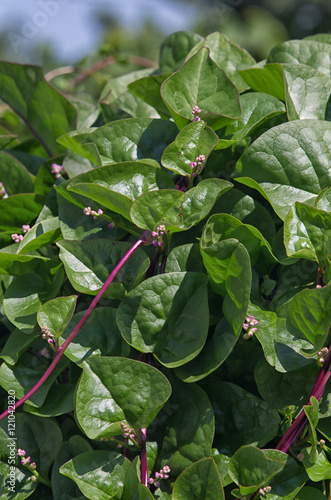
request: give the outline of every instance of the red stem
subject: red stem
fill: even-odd
[[[276,448],[276,449],[286,453],[289,448],[298,438],[303,431],[308,422],[308,420],[305,413],[303,409],[286,432],[280,441]],[[331,374],[331,346],[330,344],[327,356],[325,357],[325,361],[324,365],[321,369],[316,380],[313,388],[306,404],[307,406],[312,405],[310,401],[311,397],[315,397],[319,402],[322,397],[328,380]]]
[[[118,272],[124,264],[141,244],[146,241],[148,233],[146,230],[137,242],[136,242],[115,267],[91,303],[89,307],[81,319],[72,332],[62,345],[60,346],[54,359],[44,374],[31,390],[26,394],[13,406],[4,411],[0,416],[0,421],[7,416],[10,411],[14,411],[35,393],[47,379],[57,365],[65,350],[80,330],[88,318],[109,285],[115,277]]]
[[[148,489],[149,486],[148,475],[148,469],[147,460],[146,449],[147,429],[145,428],[141,428],[140,431],[140,440],[141,448],[140,452],[141,464],[141,484],[145,485]]]

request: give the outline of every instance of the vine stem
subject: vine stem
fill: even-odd
[[[145,428],[141,428],[140,431],[140,440],[141,448],[140,452],[141,466],[141,484],[145,485],[148,489],[149,486],[148,477],[148,469],[147,460],[146,449],[147,429]]]
[[[53,371],[68,346],[80,330],[97,304],[109,285],[113,280],[121,268],[141,244],[146,242],[148,238],[149,232],[146,230],[143,234],[124,256],[115,267],[91,303],[89,307],[79,322],[64,343],[60,346],[54,359],[51,364],[43,375],[33,388],[28,391],[21,399],[12,406],[11,406],[0,415],[0,421],[7,416],[10,412],[14,411],[35,393],[43,384]]]
[[[308,422],[304,409],[300,413],[281,439],[276,449],[286,453],[292,444],[296,441],[303,431]],[[331,346],[330,344],[327,356],[325,358],[325,363],[321,369],[316,380],[313,388],[306,404],[306,406],[311,406],[311,397],[315,397],[319,402],[322,397],[328,380],[331,374]]]

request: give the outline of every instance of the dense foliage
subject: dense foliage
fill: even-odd
[[[65,95],[47,81],[39,67],[0,62],[0,148],[0,303],[1,353],[0,380],[3,417],[0,423],[0,493],[3,500],[41,499],[191,500],[250,499],[317,500],[330,498],[331,460],[331,424],[329,331],[331,322],[331,130],[329,99],[331,91],[331,34],[284,42],[272,49],[267,61],[258,62],[219,32],[204,38],[188,31],[169,35],[161,47],[159,67],[140,69],[108,80],[97,101],[88,97],[90,72],[79,76],[55,74],[53,83],[65,90]]]

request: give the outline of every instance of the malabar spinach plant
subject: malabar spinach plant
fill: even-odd
[[[115,75],[106,79],[102,64],[84,72],[59,69],[46,77],[38,66],[0,62],[0,294],[1,362],[0,492],[3,499],[79,500],[193,500],[250,499],[317,500],[330,498],[331,462],[330,338],[331,308],[331,116],[329,100],[331,89],[331,34],[284,42],[272,49],[267,61],[256,62],[247,52],[217,32],[205,38],[190,32],[177,32],[167,38],[162,45],[158,67],[138,68],[128,73],[122,61]],[[99,84],[99,99],[92,98]]]

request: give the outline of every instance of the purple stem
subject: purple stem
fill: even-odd
[[[26,394],[12,407],[10,407],[0,415],[0,421],[8,415],[9,411],[13,411],[20,406],[36,392],[50,375],[58,363],[65,350],[80,330],[88,318],[107,288],[123,265],[131,256],[140,245],[145,242],[148,235],[146,230],[137,242],[136,242],[115,267],[97,294],[94,298],[89,307],[81,319],[72,332],[62,345],[60,346],[54,359],[44,374],[31,390]]]
[[[290,447],[298,438],[303,431],[308,422],[308,420],[305,413],[303,409],[286,432],[280,441],[276,448],[276,449],[286,453]],[[327,356],[325,358],[325,362],[318,375],[313,388],[306,404],[307,406],[312,405],[310,401],[311,397],[315,397],[319,402],[322,397],[328,380],[331,374],[331,346],[330,344]]]
[[[140,452],[141,466],[141,484],[145,485],[148,489],[149,488],[147,459],[146,450],[147,428],[141,428],[140,431],[140,440],[141,448]]]

